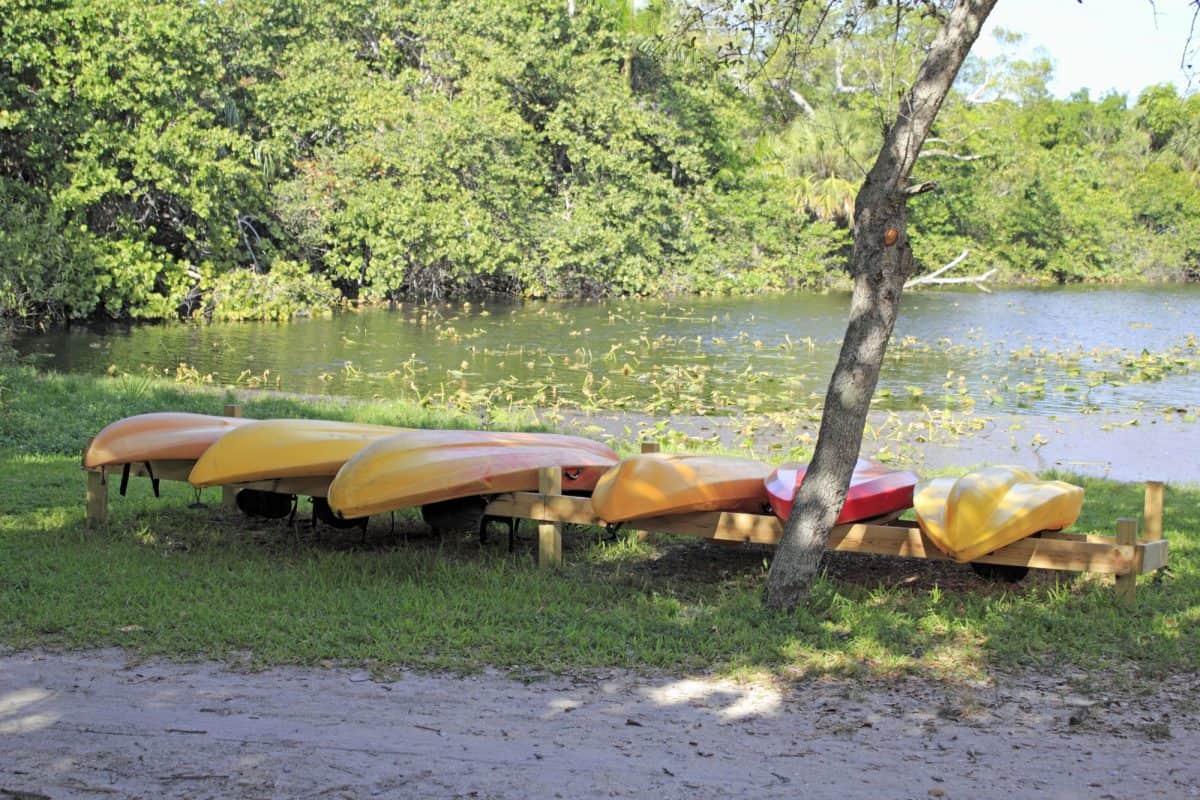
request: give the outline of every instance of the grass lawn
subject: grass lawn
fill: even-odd
[[[398,666],[471,670],[493,665],[522,675],[613,667],[773,674],[785,677],[830,673],[882,676],[909,673],[957,679],[1019,665],[1152,675],[1200,668],[1200,488],[1168,486],[1164,527],[1171,544],[1170,573],[1139,579],[1137,608],[1122,607],[1111,593],[1111,578],[1037,572],[1016,586],[984,582],[964,566],[834,553],[808,607],[789,614],[769,612],[761,603],[769,551],[665,537],[601,541],[595,530],[567,528],[565,568],[555,573],[535,569],[531,523],[512,555],[499,534],[483,545],[472,535],[431,536],[415,515],[375,518],[366,533],[246,519],[219,508],[219,492],[208,489],[194,509],[195,493],[183,484],[164,483],[162,499],[153,498],[147,481],[133,481],[126,499],[112,492],[107,529],[86,531],[79,453],[91,435],[114,418],[166,409],[219,413],[227,398],[219,391],[190,390],[152,379],[64,377],[12,367],[0,370],[0,643],[14,648],[122,646],[143,654],[224,659],[249,664],[359,662],[383,671]],[[315,416],[414,426],[478,426],[479,417],[400,404],[327,404],[263,396],[244,405],[247,417]],[[1079,478],[1089,490],[1078,530],[1111,534],[1116,517],[1138,515],[1143,487]]]

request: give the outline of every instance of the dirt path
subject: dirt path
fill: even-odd
[[[557,678],[526,685],[494,674],[465,678],[409,674],[385,684],[359,671],[290,668],[246,675],[215,664],[135,663],[116,650],[84,654],[11,654],[0,657],[0,798],[409,798],[413,797],[548,798],[652,797],[657,800],[744,797],[931,798],[1200,798],[1200,677],[1176,678],[1141,699],[1085,698],[1072,693],[1066,681],[1029,674],[1006,678],[989,687],[932,687],[913,681],[866,688],[848,681],[813,681],[783,693],[771,687],[705,679],[639,678],[625,674],[585,681]]]

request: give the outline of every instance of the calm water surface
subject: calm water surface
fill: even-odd
[[[618,300],[585,304],[490,302],[435,307],[413,305],[283,323],[74,326],[23,339],[17,345],[47,367],[70,373],[143,372],[211,375],[215,383],[267,386],[293,392],[378,397],[416,396],[636,409],[653,413],[728,413],[781,410],[814,403],[823,394],[845,324],[849,295],[833,293],[676,301]],[[1025,289],[912,292],[905,298],[880,385],[878,406],[900,409],[924,405],[1037,414],[1148,408],[1194,408],[1200,404],[1200,286],[1129,288]]]

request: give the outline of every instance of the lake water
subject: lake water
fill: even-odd
[[[848,293],[672,300],[617,300],[579,304],[497,301],[441,306],[406,305],[282,323],[127,325],[78,325],[20,339],[18,349],[53,370],[99,374],[111,371],[211,377],[214,383],[275,388],[290,392],[368,397],[399,397],[636,410],[654,414],[731,414],[812,406],[822,398],[845,324]],[[1170,286],[940,291],[916,291],[906,294],[875,404],[881,408],[912,409],[923,405],[1000,412],[1047,414],[1170,408],[1194,411],[1200,404],[1200,286]]]

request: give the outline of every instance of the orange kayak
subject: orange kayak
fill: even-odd
[[[157,412],[133,416],[112,423],[100,431],[92,440],[84,454],[83,465],[89,469],[132,463],[175,460],[195,461],[225,434],[254,421],[247,419],[180,412]]]
[[[344,465],[329,487],[328,500],[331,508],[342,517],[352,518],[464,497],[538,489],[538,469],[555,467],[563,469],[563,491],[589,491],[618,458],[609,447],[591,440],[567,435],[531,433],[495,433],[483,431],[410,431],[371,444]]]
[[[773,466],[752,459],[713,455],[642,454],[627,458],[601,478],[592,495],[593,509],[599,518],[612,523],[652,517],[701,511],[731,511],[762,512],[769,500],[764,482]]]

